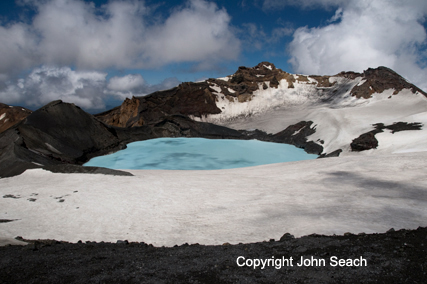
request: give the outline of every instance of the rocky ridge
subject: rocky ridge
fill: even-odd
[[[196,83],[187,82],[169,90],[161,91],[142,97],[134,97],[125,100],[121,106],[96,115],[98,119],[110,125],[122,127],[134,127],[152,123],[166,115],[180,114],[203,120],[210,115],[219,115],[228,111],[224,106],[220,107],[219,101],[224,100],[237,105],[250,101],[261,94],[255,92],[270,89],[278,89],[280,85],[285,83],[287,89],[295,89],[297,85],[307,85],[313,87],[310,91],[314,92],[315,101],[330,102],[348,92],[354,97],[368,99],[375,93],[382,93],[385,89],[395,88],[394,94],[398,94],[402,89],[411,89],[413,93],[418,92],[427,97],[427,94],[390,69],[385,67],[371,68],[362,73],[350,72],[342,72],[334,76],[300,75],[287,73],[268,62],[262,62],[253,68],[239,67],[235,74],[222,78],[215,79],[211,78],[205,81]]]
[[[30,114],[32,113],[32,111],[22,107],[15,106],[11,106],[1,103],[0,104],[0,133],[1,133],[18,123]]]

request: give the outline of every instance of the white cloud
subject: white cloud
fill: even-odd
[[[390,0],[351,0],[340,6],[331,21],[341,20],[323,27],[312,28],[302,27],[295,31],[293,41],[288,45],[294,72],[310,74],[335,74],[341,71],[362,71],[370,67],[385,66],[390,67],[423,89],[427,91],[427,68],[419,64],[424,52],[427,36],[423,23],[427,14],[427,2],[423,0],[400,1]],[[325,4],[334,2],[338,5],[340,1],[319,1]],[[306,4],[314,1],[302,1]]]
[[[224,9],[219,9],[216,4],[203,0],[188,0],[185,5],[175,8],[165,18],[153,7],[147,6],[143,1],[133,0],[113,0],[98,8],[89,1],[75,0],[20,0],[21,5],[34,9],[35,16],[27,22],[17,22],[0,25],[0,102],[12,104],[21,104],[36,108],[57,99],[74,103],[86,109],[103,109],[108,98],[112,96],[121,99],[127,97],[144,95],[176,86],[179,82],[176,78],[169,78],[156,85],[147,84],[140,74],[132,74],[107,80],[107,74],[100,71],[109,68],[129,69],[154,68],[172,63],[186,62],[194,65],[196,69],[217,68],[219,62],[237,59],[240,53],[240,42],[230,24],[230,17]],[[65,67],[56,66],[73,66],[73,69]],[[26,77],[21,75],[30,72]]]
[[[26,78],[22,78],[14,82],[10,81],[6,82],[6,87],[0,91],[0,101],[11,104],[23,102],[28,106],[39,107],[52,101],[60,99],[64,101],[73,103],[87,109],[103,109],[105,105],[100,95],[105,84],[105,79],[107,74],[99,72],[87,72],[81,71],[77,72],[72,70],[68,67],[59,68],[43,66],[33,70]]]
[[[77,71],[67,67],[57,68],[59,67],[43,66],[36,68],[27,76],[16,81],[10,80],[0,82],[0,101],[9,104],[24,104],[25,106],[37,108],[42,106],[54,100],[60,99],[66,102],[74,103],[79,106],[87,110],[104,110],[109,96],[113,96],[117,99],[123,99],[127,97],[146,95],[155,91],[167,89],[175,86],[180,82],[174,78],[168,78],[161,83],[156,85],[152,85],[146,84],[143,78],[140,74],[131,74],[121,77],[113,77],[109,80],[106,79],[107,74],[95,71]]]
[[[145,82],[143,78],[140,74],[131,74],[121,77],[116,77],[118,76],[113,77],[110,79],[107,87],[112,90],[115,91],[126,91],[130,89],[133,89],[138,88],[143,86]]]
[[[54,0],[40,1],[30,0],[23,2],[37,9],[34,18],[30,23],[19,22],[12,24],[0,26],[0,73],[8,74],[44,64],[59,66],[75,66],[80,69],[95,69],[99,70],[110,67],[123,68],[150,68],[171,63],[182,62],[202,63],[236,59],[240,52],[240,42],[233,33],[229,23],[231,19],[224,9],[219,9],[216,4],[201,0],[189,0],[186,5],[173,11],[167,18],[159,20],[156,10],[144,5],[144,2],[134,0],[112,1],[98,9],[93,3],[80,0]]]
[[[224,9],[218,9],[216,4],[207,2],[202,0],[190,0],[183,9],[177,10],[166,20],[164,24],[157,26],[147,32],[147,36],[149,39],[146,43],[147,48],[146,51],[149,56],[148,61],[152,63],[158,62],[164,64],[172,62],[195,61],[203,62],[207,61],[228,60],[236,59],[240,52],[240,42],[235,36],[229,27],[230,17]]]
[[[121,99],[127,98],[131,98],[133,96],[141,96],[146,95],[152,93],[156,91],[169,89],[176,86],[181,82],[174,78],[168,78],[163,81],[159,84],[152,85],[146,84],[144,78],[139,74],[129,74],[122,77],[117,77],[117,76],[110,78],[110,79],[103,93],[107,95],[112,95]]]

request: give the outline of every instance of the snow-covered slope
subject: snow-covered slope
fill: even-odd
[[[277,71],[276,78],[281,74],[285,78],[280,79],[274,87],[270,86],[270,82],[256,82],[258,88],[250,94],[246,94],[245,99],[228,93],[220,83],[224,78],[208,81],[216,98],[216,104],[221,109],[221,113],[204,115],[200,117],[192,116],[193,119],[222,125],[236,129],[259,129],[273,134],[301,121],[312,121],[317,132],[306,138],[323,146],[323,153],[330,153],[338,149],[344,150],[341,155],[353,155],[350,143],[361,135],[374,129],[373,124],[380,123],[390,125],[399,122],[411,123],[417,122],[422,124],[421,130],[413,130],[391,133],[386,131],[375,136],[379,143],[377,149],[362,152],[371,154],[416,151],[427,151],[427,144],[421,142],[427,138],[427,130],[424,126],[427,122],[427,101],[426,94],[389,69],[382,67],[375,69],[370,69],[361,74],[351,72],[338,74],[334,76],[316,76],[294,75],[283,72],[272,65],[272,70]],[[259,65],[249,70],[249,75],[245,74],[245,79],[250,81],[253,76],[260,78],[257,72],[266,73]],[[227,84],[237,75],[232,75],[231,79],[227,77]]]
[[[367,233],[384,232],[393,227],[414,229],[420,226],[427,226],[427,178],[424,170],[427,166],[427,153],[384,155],[380,158],[372,156],[344,157],[285,163],[238,169],[209,171],[130,171],[135,175],[130,177],[81,174],[55,174],[40,169],[28,170],[20,176],[0,179],[0,241],[20,236],[29,239],[53,239],[69,241],[108,241],[125,240],[152,243],[157,246],[188,243],[213,244],[252,242],[279,238],[286,232],[299,236],[315,233],[320,234]]]

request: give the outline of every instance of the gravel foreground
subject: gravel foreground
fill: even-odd
[[[427,227],[414,230],[391,230],[383,234],[367,234],[336,236],[310,235],[295,239],[287,233],[278,241],[274,241],[246,244],[214,246],[205,246],[196,244],[171,247],[156,247],[142,243],[130,243],[121,240],[117,244],[88,242],[75,244],[48,240],[31,241],[27,246],[12,246],[0,247],[0,283],[7,283],[286,283],[424,283],[427,278]],[[306,261],[308,266],[297,266],[302,256]],[[345,266],[339,266],[338,259],[345,259]],[[255,269],[253,264],[260,264]],[[262,261],[265,266],[262,270]]]

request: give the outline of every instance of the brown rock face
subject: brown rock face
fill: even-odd
[[[276,88],[279,86],[279,81],[286,78],[290,86],[296,79],[290,74],[283,71],[275,67],[274,64],[267,62],[260,62],[257,66],[250,68],[241,66],[234,75],[230,76],[230,80],[226,81],[219,79],[210,79],[207,81],[210,86],[216,85],[220,87],[222,92],[229,100],[233,100],[233,98],[237,98],[241,102],[251,100],[253,92],[261,88],[266,89],[268,86]]]
[[[121,127],[132,127],[155,123],[167,116],[172,115],[191,115],[200,117],[207,114],[215,114],[220,113],[220,109],[216,106],[215,101],[216,97],[212,94],[212,90],[206,82],[198,83],[183,83],[173,89],[157,92],[147,96],[141,97],[134,97],[131,99],[126,99],[122,105],[106,112],[96,115],[97,118],[110,125]]]
[[[381,93],[385,90],[390,89],[395,89],[394,95],[398,93],[403,89],[411,89],[413,93],[419,92],[427,97],[427,94],[420,89],[415,86],[407,81],[402,77],[391,69],[382,66],[375,69],[370,68],[364,71],[363,74],[352,72],[343,72],[337,75],[338,76],[354,79],[357,77],[363,77],[364,80],[366,80],[363,84],[354,87],[350,93],[358,98],[362,98],[369,99],[373,93]]]
[[[5,104],[0,103],[0,133],[1,133],[8,129],[22,120],[32,113],[32,111],[21,107],[9,106]]]

